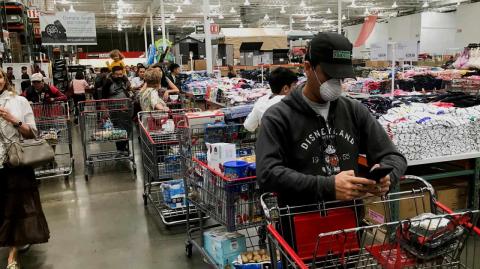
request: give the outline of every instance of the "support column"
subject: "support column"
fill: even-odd
[[[211,74],[213,73],[213,69],[212,48],[211,40],[210,23],[209,19],[210,15],[210,9],[209,0],[203,0],[203,9],[204,21],[205,41],[206,57],[207,67],[207,71],[210,75]]]
[[[155,42],[154,35],[154,33],[153,18],[151,9],[149,7],[149,11],[150,27],[151,43],[152,44],[156,43]]]
[[[126,51],[129,52],[129,44],[128,35],[128,31],[125,31],[125,37]]]
[[[144,20],[143,33],[144,31],[144,37],[145,53],[145,57],[147,57],[148,51],[147,33],[146,30],[146,20]]]
[[[340,34],[342,33],[342,0],[337,0],[338,4],[338,30],[337,28],[338,34]]]
[[[161,2],[161,22],[162,36],[162,40],[165,40],[166,38],[166,33],[165,18],[164,1],[165,0],[160,0]],[[162,42],[163,47],[163,51],[165,51],[167,45],[166,42]]]

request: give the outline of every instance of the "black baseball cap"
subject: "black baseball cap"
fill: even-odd
[[[336,78],[340,79],[345,78],[355,78],[352,63],[352,52],[353,44],[345,37],[336,33],[325,33],[321,32],[314,36],[307,49],[306,60],[313,64],[315,67],[318,63],[326,74],[332,78]]]

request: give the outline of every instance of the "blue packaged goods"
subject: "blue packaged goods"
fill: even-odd
[[[245,117],[247,117],[252,110],[254,105],[252,104],[248,104],[250,105],[243,105],[232,107],[222,109],[223,112],[226,120],[230,120]]]
[[[243,178],[247,177],[247,170],[249,166],[249,163],[245,161],[228,161],[230,162],[225,162],[223,165],[224,169],[224,173],[225,177],[233,179]]]
[[[203,236],[204,238],[204,244],[206,252],[208,253],[218,266],[218,268],[225,268],[228,264],[228,266],[232,266],[234,262],[237,258],[242,253],[246,252],[246,240],[245,236],[239,233],[235,232],[226,232],[225,228],[221,228],[215,229],[204,232]]]
[[[248,176],[256,176],[256,163],[251,163],[248,167]]]
[[[168,173],[176,173],[180,171],[181,167],[181,160],[180,156],[176,155],[171,155],[173,156],[166,156],[165,159],[165,172]]]
[[[185,192],[184,183],[183,179],[179,179],[175,180],[171,180],[164,183],[162,183],[162,189],[164,201],[167,206],[172,209],[181,208],[181,207],[185,207],[186,203],[185,198]]]

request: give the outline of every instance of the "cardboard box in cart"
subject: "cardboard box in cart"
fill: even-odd
[[[193,127],[199,127],[210,123],[223,122],[224,120],[224,113],[221,111],[217,110],[215,111],[190,112],[186,113],[185,112],[186,119],[187,117],[187,122],[188,126]]]
[[[467,207],[468,185],[466,182],[457,182],[457,183],[434,185],[438,200],[443,204],[454,211],[463,209]],[[423,198],[419,197],[414,199],[405,199],[400,201],[399,216],[400,219],[409,219],[426,212],[431,212],[430,202],[430,197],[427,192]],[[365,220],[372,224],[380,224],[389,220],[388,211],[384,203],[370,203],[371,200],[366,200],[365,213]],[[379,198],[373,198],[374,201],[379,201]],[[455,180],[451,180],[451,182],[455,182]]]
[[[215,143],[211,144],[207,144],[207,158],[208,166],[218,172],[223,173],[221,166],[226,162],[232,161],[236,160],[236,145],[228,143]]]
[[[213,259],[219,266],[218,268],[228,268],[227,265],[233,266],[232,264],[240,254],[246,251],[246,240],[245,236],[239,233],[233,232],[226,232],[225,228],[218,228],[204,232],[203,236],[204,238],[204,246],[206,251]]]

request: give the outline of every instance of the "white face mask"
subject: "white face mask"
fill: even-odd
[[[326,102],[334,101],[340,97],[342,93],[342,87],[340,79],[335,79],[333,78],[328,80],[323,83],[321,83],[315,71],[314,72],[317,81],[320,85],[319,89],[322,100]]]

